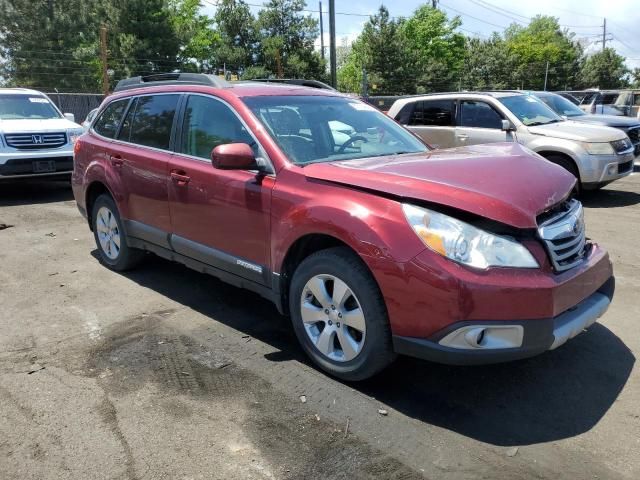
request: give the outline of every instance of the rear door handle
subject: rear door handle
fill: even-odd
[[[115,167],[122,167],[124,162],[123,161],[122,157],[121,157],[118,155],[110,155],[110,160],[111,164]]]
[[[190,182],[191,178],[185,174],[187,172],[173,170],[175,171],[171,171],[171,176],[172,180],[178,184],[179,186],[183,186],[187,185]]]

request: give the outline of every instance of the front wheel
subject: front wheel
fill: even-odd
[[[117,208],[113,200],[110,196],[103,194],[98,197],[94,204],[92,214],[92,223],[95,241],[102,263],[111,269],[117,271],[126,271],[136,266],[140,261],[145,253],[140,250],[132,248],[127,245],[121,219]]]
[[[369,378],[390,364],[395,358],[386,308],[380,290],[365,264],[347,248],[333,248],[315,253],[305,259],[295,271],[291,283],[289,304],[294,330],[301,345],[307,354],[320,368],[341,379],[354,381]]]

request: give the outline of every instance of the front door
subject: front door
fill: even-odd
[[[478,144],[515,141],[513,133],[502,130],[502,122],[503,118],[488,102],[473,100],[461,100],[459,104],[459,109],[457,119],[458,125],[455,130],[455,140],[456,146],[462,146]]]
[[[238,116],[227,104],[213,97],[194,94],[187,98],[176,147],[176,152],[169,165],[169,202],[172,226],[171,243],[176,252],[236,275],[264,284],[269,284],[270,260],[269,248],[271,195],[275,177],[258,174],[254,171],[228,170],[215,169],[209,159],[213,148],[222,144],[239,142],[251,144],[257,156],[267,157]]]

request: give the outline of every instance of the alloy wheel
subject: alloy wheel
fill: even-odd
[[[115,217],[109,208],[103,206],[97,211],[96,222],[96,227],[98,239],[103,252],[110,260],[116,260],[120,252],[121,240],[120,231]]]

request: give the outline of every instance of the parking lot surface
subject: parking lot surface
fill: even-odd
[[[585,198],[587,235],[607,247],[613,259],[618,288],[612,306],[598,324],[557,350],[529,360],[493,366],[449,367],[403,357],[379,376],[359,384],[343,384],[315,370],[301,353],[288,322],[272,305],[253,294],[150,255],[139,269],[119,275],[99,265],[91,232],[77,210],[67,183],[0,185],[0,479],[421,479],[640,478],[640,376],[634,362],[640,351],[640,273],[640,251],[634,247],[640,234],[640,175],[635,174]]]

